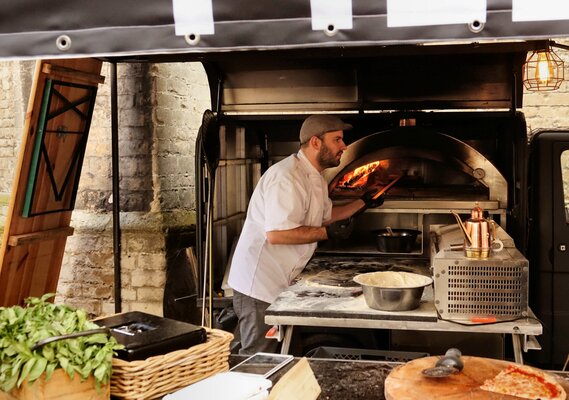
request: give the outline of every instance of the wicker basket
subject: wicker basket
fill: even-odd
[[[218,372],[228,370],[229,344],[233,338],[232,334],[222,330],[205,328],[207,333],[207,342],[182,350],[174,351],[164,355],[150,357],[144,360],[130,362],[114,358],[112,366],[113,370],[111,378],[111,395],[123,399],[131,399],[136,400],[157,398],[210,376]]]

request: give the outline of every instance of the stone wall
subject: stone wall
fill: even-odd
[[[169,264],[175,257],[177,262],[188,263],[183,248],[189,244],[181,240],[170,240],[172,236],[193,232],[195,223],[194,144],[203,111],[210,107],[209,90],[202,66],[198,63],[178,63],[174,64],[118,64],[119,85],[120,197],[122,238],[121,242],[122,284],[122,311],[139,310],[161,315],[163,311],[163,290]],[[114,314],[114,287],[112,224],[112,187],[111,182],[110,65],[104,64],[103,73],[108,79],[100,86],[72,223],[76,232],[68,241],[59,283],[57,301],[83,307],[93,315]],[[12,176],[17,157],[34,62],[1,62],[0,67],[0,191],[7,194],[11,191]],[[530,132],[543,128],[569,128],[569,84],[566,80],[559,91],[547,93],[524,93],[524,109]],[[569,66],[569,52],[560,52],[564,57]]]
[[[173,64],[118,64],[120,182],[122,311],[139,310],[159,315],[163,314],[163,291],[166,279],[168,257],[167,238],[171,231],[193,232],[195,228],[194,146],[203,110],[209,107],[209,91],[202,66],[194,63]],[[96,316],[114,313],[114,283],[112,225],[112,191],[109,81],[100,89],[78,194],[78,199],[72,221],[77,233],[69,239],[60,277],[58,301],[83,307]],[[105,64],[104,74],[109,77],[109,65]]]
[[[21,137],[35,63],[31,62],[5,62],[0,64],[0,229],[3,229],[10,194],[12,187],[13,175],[18,159]]]

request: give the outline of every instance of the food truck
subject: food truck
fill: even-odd
[[[551,90],[563,81],[563,69],[555,52],[568,51],[562,40],[569,37],[569,10],[526,1],[444,2],[343,0],[335,2],[296,0],[263,8],[252,2],[208,1],[97,2],[67,1],[55,8],[36,0],[1,6],[0,59],[53,59],[35,93],[73,86],[89,99],[79,125],[88,129],[101,62],[201,62],[207,74],[211,95],[211,110],[206,111],[196,146],[197,258],[203,287],[199,295],[211,312],[230,306],[231,292],[225,283],[231,255],[245,218],[249,198],[260,176],[274,163],[298,150],[298,131],[305,116],[316,113],[336,114],[355,128],[345,136],[348,145],[340,166],[326,172],[331,200],[338,204],[359,197],[374,180],[384,187],[399,176],[405,176],[387,190],[383,207],[369,210],[354,220],[347,240],[321,242],[301,281],[277,300],[267,311],[267,322],[275,326],[283,347],[301,352],[329,343],[380,348],[388,341],[390,349],[439,348],[450,336],[459,342],[490,343],[491,355],[500,355],[511,341],[516,359],[526,354],[540,364],[559,365],[569,353],[567,312],[569,307],[564,291],[569,284],[567,189],[563,184],[569,137],[566,131],[552,129],[535,134],[530,140],[522,109],[523,90]],[[376,270],[417,271],[434,279],[418,309],[407,312],[376,312],[353,302],[362,289],[351,280],[357,274]],[[462,226],[476,217],[487,222],[501,247],[490,254],[468,257]],[[25,215],[12,218],[42,218],[55,212],[72,212],[73,194],[43,201],[28,187],[21,188]],[[386,228],[414,231],[413,240],[407,248],[379,249],[378,230]],[[69,214],[49,224],[50,235],[65,238],[69,233]],[[8,294],[7,267],[0,270],[0,287]],[[12,241],[26,242],[24,227]]]

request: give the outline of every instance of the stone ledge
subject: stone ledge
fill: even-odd
[[[194,211],[181,211],[161,212],[120,212],[120,226],[123,233],[142,231],[166,231],[176,228],[195,228],[196,218]],[[97,231],[101,232],[108,231],[112,231],[113,223],[112,214],[104,213],[97,213],[84,210],[75,210],[72,215],[71,224],[75,229],[76,234],[80,234],[83,231]]]

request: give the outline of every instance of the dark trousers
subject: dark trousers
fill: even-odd
[[[265,312],[270,304],[243,294],[234,290],[233,297],[233,304],[234,310],[238,318],[238,326],[241,342],[240,354],[253,354],[259,352],[264,352],[273,353],[277,352],[279,343],[273,339],[265,339],[265,334],[272,327],[264,323]]]

